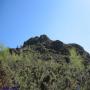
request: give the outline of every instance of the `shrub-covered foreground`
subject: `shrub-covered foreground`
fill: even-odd
[[[71,49],[70,52],[71,53],[70,58],[70,63],[67,63],[63,61],[61,62],[56,62],[53,58],[47,59],[49,60],[44,60],[37,58],[40,54],[35,52],[31,52],[24,54],[26,53],[21,53],[20,55],[14,54],[16,53],[10,54],[8,50],[2,47],[0,47],[1,48],[0,51],[0,90],[4,89],[7,90],[90,90],[90,65],[85,66],[82,61],[83,61],[81,57],[76,55],[76,53],[75,49]],[[6,88],[8,89],[5,89]]]

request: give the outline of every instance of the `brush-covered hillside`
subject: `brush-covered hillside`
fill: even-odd
[[[50,39],[45,35],[38,36],[34,37],[33,37],[24,42],[24,43],[21,47],[13,48],[5,48],[5,47],[1,45],[0,48],[0,90],[90,90],[90,54],[84,50],[84,48],[77,44],[71,43],[73,44],[66,44],[58,40],[54,41]]]

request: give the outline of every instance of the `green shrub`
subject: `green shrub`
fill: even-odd
[[[71,62],[73,66],[74,67],[78,69],[79,70],[83,70],[84,69],[83,58],[79,55],[77,53],[75,48],[70,49],[70,51],[71,57],[70,55]]]

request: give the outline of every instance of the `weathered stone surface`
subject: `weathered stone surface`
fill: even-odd
[[[50,41],[50,39],[46,36],[48,35],[41,35],[39,39],[39,42],[43,42]]]
[[[24,42],[23,46],[20,48],[15,48],[17,49],[13,48],[10,48],[9,50],[11,54],[14,53],[19,55],[21,53],[25,51],[25,53],[29,51],[30,48],[32,50],[38,52],[42,54],[45,54],[43,57],[42,58],[46,60],[48,59],[47,55],[46,54],[51,53],[52,53],[53,59],[55,56],[56,53],[58,57],[59,54],[61,58],[62,55],[63,56],[67,56],[68,55],[69,57],[70,53],[70,49],[73,48],[77,49],[76,50],[77,55],[81,55],[87,62],[90,62],[90,54],[85,51],[83,47],[79,45],[74,43],[70,44],[65,44],[62,42],[58,40],[56,40],[54,41],[47,37],[49,36],[46,35],[43,35],[39,36],[33,37],[28,40]],[[70,61],[66,59],[66,62],[68,62]]]
[[[38,36],[34,37],[31,38],[25,42],[24,43],[23,47],[24,46],[31,45],[40,43],[44,43],[48,41],[49,43],[50,39],[45,35],[41,35],[39,38]]]
[[[62,49],[63,47],[63,43],[61,41],[57,40],[55,41],[53,41],[51,45],[51,49],[57,50],[58,51]]]

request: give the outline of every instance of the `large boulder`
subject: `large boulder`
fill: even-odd
[[[50,41],[50,39],[46,36],[48,35],[41,35],[39,39],[39,42],[43,43],[42,42]]]
[[[54,41],[51,43],[51,49],[53,49],[57,51],[61,50],[63,47],[63,42],[62,42],[58,40]]]
[[[41,42],[41,44],[51,41],[47,36],[48,35],[41,35],[40,37],[36,36],[37,37],[33,37],[28,40],[25,42],[24,43],[23,47],[27,46],[32,45],[40,44]]]
[[[31,38],[25,42],[24,43],[23,47],[24,45],[24,47],[30,45],[37,44],[39,39],[39,37],[35,36],[37,37]]]

